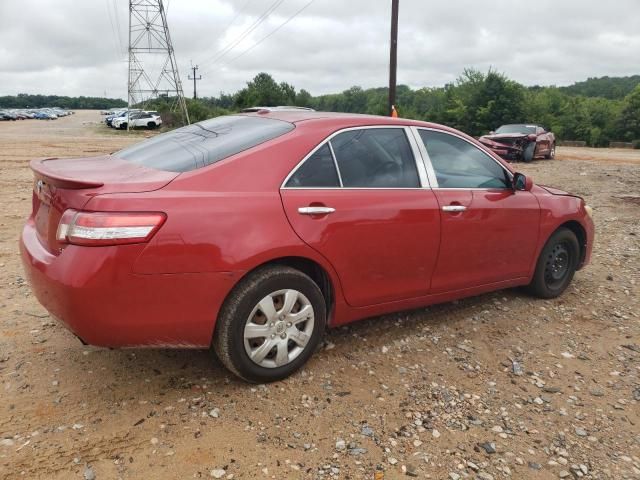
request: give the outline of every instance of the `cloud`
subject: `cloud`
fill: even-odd
[[[495,69],[525,84],[567,84],[593,76],[638,74],[639,70],[640,32],[636,25],[640,7],[638,0],[618,0],[611,9],[594,0],[539,0],[535,3],[507,0],[428,2],[421,0],[402,0],[400,7],[399,63],[398,82],[414,87],[437,86],[454,80],[464,68]],[[258,72],[267,71],[279,81],[285,81],[316,94],[341,91],[355,84],[370,88],[387,84],[390,2],[383,0],[317,0],[287,25],[261,43],[256,44],[307,4],[309,0],[165,0],[171,34],[187,96],[191,92],[187,78],[191,61],[199,66],[203,79],[197,84],[201,95],[237,91]],[[24,92],[75,95],[104,95],[126,98],[127,67],[128,13],[126,0],[1,0],[0,5],[0,95]],[[273,5],[271,15],[258,22]],[[148,66],[160,69],[157,60]]]

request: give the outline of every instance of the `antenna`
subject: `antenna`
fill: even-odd
[[[179,110],[186,125],[190,123],[187,109],[166,17],[166,12],[163,5],[163,0],[129,0],[129,53],[128,104],[129,108],[138,104],[144,105],[151,99],[159,97],[175,98],[172,107],[174,111]]]

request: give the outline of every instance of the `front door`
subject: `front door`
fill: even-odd
[[[444,132],[420,129],[419,134],[425,145],[429,161],[437,181],[437,186],[434,190],[441,210],[441,224],[442,240],[440,253],[431,284],[433,293],[459,290],[528,276],[535,255],[540,219],[540,209],[536,197],[530,192],[513,190],[509,174],[505,168],[475,145],[460,137]]]
[[[400,300],[426,295],[437,258],[440,240],[440,215],[438,203],[433,192],[422,186],[413,151],[404,128],[371,128],[349,129],[336,135],[317,149],[307,159],[288,179],[281,191],[284,208],[290,223],[300,238],[326,258],[333,266],[338,274],[347,304],[359,307]]]

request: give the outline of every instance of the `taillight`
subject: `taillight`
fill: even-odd
[[[140,243],[148,241],[162,225],[167,217],[164,213],[122,212],[82,212],[70,209],[65,211],[61,218],[56,235],[59,242],[85,246],[98,246]]]

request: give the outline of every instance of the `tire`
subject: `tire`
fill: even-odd
[[[156,123],[154,122],[149,122],[147,125],[148,129],[155,129],[156,127]]]
[[[119,127],[119,129],[124,130],[128,129],[127,128],[127,123],[122,123]]]
[[[538,259],[533,279],[527,288],[530,293],[538,297],[547,299],[556,298],[564,292],[573,279],[580,257],[580,246],[574,233],[566,228],[560,228],[553,233],[546,243]]]
[[[534,157],[536,145],[536,143],[534,142],[528,144],[525,148],[523,152],[523,161],[528,163],[532,161]]]
[[[553,159],[555,158],[555,154],[556,146],[554,142],[551,146],[551,148],[550,152],[546,155],[545,156],[546,159]]]
[[[261,268],[250,274],[232,290],[220,311],[212,344],[216,355],[228,370],[247,381],[255,383],[273,382],[287,377],[304,365],[316,349],[324,332],[326,321],[326,304],[320,288],[309,276],[293,268],[275,265]],[[294,315],[304,309],[304,313],[295,322]]]

